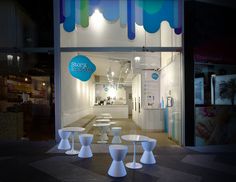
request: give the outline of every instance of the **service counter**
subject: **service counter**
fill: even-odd
[[[93,112],[95,115],[99,115],[103,113],[110,113],[113,118],[128,118],[128,105],[122,104],[115,104],[111,105],[95,105],[93,108]]]

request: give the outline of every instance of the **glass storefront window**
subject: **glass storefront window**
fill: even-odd
[[[99,122],[93,119],[84,124],[85,119],[92,116],[99,117],[103,113],[110,113],[112,116],[111,122],[115,126],[122,127],[122,134],[140,134],[155,138],[163,138],[159,141],[161,146],[172,145],[176,143],[180,144],[182,140],[182,108],[181,53],[168,52],[166,53],[157,52],[153,53],[141,52],[62,52],[61,56],[61,111],[62,127],[71,126],[84,126],[88,133],[94,134],[94,143],[99,142],[98,129],[94,126]],[[96,66],[96,70],[88,81],[82,81],[72,76],[68,67],[72,59],[78,55],[86,56]]]
[[[16,53],[1,53],[0,68],[0,110],[1,130],[0,139],[15,139],[38,140],[48,140],[54,138],[54,98],[53,94],[54,90],[53,72],[53,56],[48,54]]]

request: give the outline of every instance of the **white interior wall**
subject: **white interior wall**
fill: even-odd
[[[77,53],[73,52],[69,52],[67,53],[61,53],[61,113],[62,127],[67,125],[83,117],[88,114],[92,114],[92,107],[95,101],[95,94],[94,77],[91,77],[89,81],[85,82],[83,82],[73,77],[69,72],[68,67],[69,63],[72,58],[73,57],[77,55]]]
[[[175,34],[174,29],[171,29],[168,22],[167,21],[163,21],[161,24],[160,32],[161,40],[161,44],[160,42],[161,47],[181,47],[182,45],[182,36],[180,33],[179,35]]]
[[[111,90],[110,84],[97,84],[95,87],[95,97],[101,97],[101,100],[107,99],[107,97],[111,97],[113,96],[111,95],[115,95],[116,99],[115,100],[112,98],[110,99],[112,100],[114,104],[126,104],[126,91],[124,87],[122,87],[115,89],[111,88],[113,89]],[[106,92],[104,89],[104,85],[106,86],[108,90]],[[110,93],[114,91],[116,93]]]

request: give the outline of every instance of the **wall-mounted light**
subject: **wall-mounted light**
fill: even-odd
[[[28,78],[26,76],[25,79],[26,83],[28,80]]]
[[[8,61],[12,61],[13,59],[13,55],[9,55],[11,54],[7,55],[7,59]]]
[[[45,86],[47,84],[44,82],[42,82],[42,85]]]
[[[111,73],[112,77],[116,74],[112,71]]]

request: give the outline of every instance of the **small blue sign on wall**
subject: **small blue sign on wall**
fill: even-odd
[[[92,75],[96,70],[96,66],[91,62],[89,58],[83,55],[79,55],[74,57],[73,57],[69,63],[69,71],[72,76],[82,81],[88,81]]]
[[[152,73],[152,78],[153,80],[157,80],[159,78],[159,74],[157,73]]]

